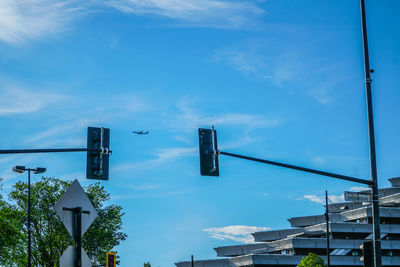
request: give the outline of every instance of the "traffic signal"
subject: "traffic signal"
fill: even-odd
[[[212,129],[206,129],[200,128],[198,129],[199,137],[199,141],[200,163],[200,167],[201,175],[206,176],[219,176],[218,152],[217,139],[217,135],[216,131],[212,126]]]
[[[373,245],[373,241],[371,240],[369,241],[365,241],[360,247],[363,251],[363,258],[362,256],[360,260],[363,261],[364,267],[374,267],[374,256]]]
[[[109,155],[110,133],[110,129],[106,128],[88,127],[87,142],[87,162],[86,175],[87,179],[108,180],[109,178]]]
[[[116,267],[116,253],[114,252],[107,252],[106,255],[106,267]]]

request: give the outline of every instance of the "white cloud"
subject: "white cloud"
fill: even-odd
[[[258,7],[250,1],[238,1],[204,0],[200,1],[194,0],[111,0],[104,3],[126,13],[140,15],[150,14],[162,16],[173,19],[179,20],[183,22],[198,26],[229,28],[235,28],[244,26],[254,18],[264,13],[262,9]]]
[[[322,197],[314,195],[304,195],[303,198],[308,200],[312,202],[323,204],[325,204],[325,200],[324,197]]]
[[[31,145],[44,147],[45,146],[52,146],[62,144],[65,146],[86,146],[86,128],[89,126],[102,126],[107,127],[111,125],[119,119],[127,117],[139,112],[151,110],[151,106],[146,99],[130,93],[131,94],[125,94],[113,96],[103,96],[104,105],[100,105],[94,109],[86,109],[87,102],[76,103],[77,98],[73,101],[69,101],[67,105],[60,104],[57,108],[61,108],[64,112],[55,114],[48,123],[50,128],[42,127],[35,132],[30,133],[23,142]],[[33,107],[40,109],[34,105],[37,104],[44,108],[45,104],[55,101],[59,98],[66,98],[63,96],[40,93],[33,93],[25,91],[19,92],[13,92],[17,100],[16,105],[22,109],[18,112],[33,112]],[[33,102],[33,105],[26,105],[25,101],[27,97],[31,98],[29,103]],[[85,110],[82,113],[82,104]],[[20,94],[23,98],[18,100]],[[27,110],[23,109],[28,106]],[[15,97],[13,95],[8,98]],[[1,106],[0,108],[0,116],[1,114]],[[102,113],[102,116],[97,115]]]
[[[125,188],[126,186],[134,190],[139,191],[145,191],[157,189],[161,187],[162,186],[158,184],[154,185],[151,185],[152,184],[148,185],[137,185],[131,186],[123,185]]]
[[[109,109],[118,110],[122,108],[123,112],[129,111],[130,113],[134,113],[146,111],[150,111],[154,108],[153,106],[148,99],[151,98],[151,94],[150,96],[142,96],[131,93],[125,93],[117,95],[113,95],[110,100],[110,97],[108,102],[110,103],[108,107]],[[113,104],[115,103],[119,103],[117,105]]]
[[[305,195],[304,194],[303,199],[309,200],[309,201],[325,205],[325,196],[309,195]],[[329,195],[328,197],[331,202],[334,203],[340,202],[344,202],[344,195]]]
[[[295,49],[292,47],[286,46],[276,42],[267,42],[259,39],[255,44],[251,42],[231,48],[221,50],[216,52],[214,59],[217,62],[224,62],[247,77],[254,77],[268,80],[278,86],[285,85],[288,83],[302,80],[304,75],[304,70],[307,66],[303,62],[299,48]],[[270,51],[268,53],[264,51]]]
[[[112,201],[119,200],[129,199],[148,198],[162,198],[174,196],[182,195],[186,194],[191,193],[191,190],[185,190],[171,191],[170,190],[166,191],[157,193],[153,193],[150,191],[148,191],[152,193],[137,193],[122,195],[115,195],[112,197]]]
[[[256,18],[265,12],[250,1],[235,1],[235,2],[216,0],[205,0],[201,1],[191,0],[101,0],[99,1],[71,0],[0,0],[0,40],[11,44],[20,43],[27,40],[37,39],[50,34],[58,33],[64,30],[77,18],[87,14],[104,10],[104,8],[114,8],[125,13],[137,15],[157,15],[180,21],[193,26],[200,26],[224,28],[234,28],[246,26]],[[118,43],[114,39],[110,46],[114,46]]]
[[[68,22],[79,14],[83,8],[83,1],[65,0],[0,0],[0,40],[9,43],[18,43],[27,39],[35,39],[48,34],[52,34],[63,29]]]
[[[197,148],[185,147],[178,147],[174,148],[168,148],[158,149],[153,153],[156,158],[154,159],[142,162],[138,162],[122,164],[118,165],[113,168],[114,171],[123,171],[131,169],[140,169],[149,168],[175,160],[177,158],[187,156],[195,156]]]
[[[205,111],[199,112],[196,106],[196,100],[189,97],[185,97],[174,104],[178,112],[170,113],[164,113],[163,126],[172,132],[180,134],[176,139],[182,142],[193,142],[193,135],[200,127],[209,127],[215,124],[217,131],[219,127],[229,128],[229,127],[235,130],[237,134],[234,141],[226,141],[221,148],[234,148],[258,141],[263,140],[264,137],[254,137],[251,134],[254,129],[267,128],[275,128],[280,126],[283,120],[276,116],[267,117],[266,115],[227,112],[221,111],[217,114],[213,115],[202,113]],[[190,138],[186,137],[190,133]]]
[[[30,113],[38,111],[43,108],[49,104],[60,100],[66,97],[64,96],[48,92],[36,92],[22,89],[15,87],[8,87],[8,88],[0,90],[0,94],[3,96],[0,99],[0,116],[5,115],[23,113]]]
[[[159,162],[167,161],[168,160],[173,159],[184,156],[194,155],[197,148],[179,147],[175,148],[159,149],[158,148],[154,154]]]
[[[2,171],[0,171],[0,177],[4,183],[5,179],[6,180],[19,176],[20,175],[16,173],[11,170],[11,166],[13,166],[18,158],[18,156],[17,155],[5,156],[7,155],[2,155],[2,157],[0,159],[0,163],[3,167],[8,165],[9,166],[7,169],[5,168],[2,169]]]
[[[312,162],[317,165],[321,165],[325,163],[326,161],[323,157],[319,156],[315,156],[313,157],[312,158]]]
[[[298,45],[298,31],[289,31],[290,35],[282,35],[282,30],[278,39],[273,39],[274,35],[267,40],[260,39],[254,40],[248,40],[244,43],[217,51],[214,56],[214,61],[226,64],[246,77],[258,79],[265,79],[272,83],[272,88],[276,88],[290,92],[294,90],[300,90],[317,101],[322,104],[329,104],[338,97],[338,90],[334,90],[344,86],[351,78],[346,69],[345,63],[340,63],[334,64],[325,62],[317,55],[313,46],[321,46],[320,40],[314,40],[311,42],[304,42],[304,38],[300,40],[304,45]],[[334,76],[330,75],[334,72],[338,74]]]
[[[173,118],[173,121],[168,120],[168,125],[172,125],[172,127],[188,131],[192,131],[200,127],[204,127],[206,125],[225,125],[244,126],[247,130],[257,128],[273,128],[279,126],[282,121],[278,118],[270,118],[268,119],[260,115],[255,115],[240,113],[227,113],[219,115],[207,116],[209,115],[199,115],[190,105],[188,100],[182,100],[176,103],[176,107],[181,112]]]
[[[232,226],[220,227],[203,229],[203,231],[208,233],[212,239],[213,238],[223,240],[231,240],[242,243],[253,243],[254,239],[252,235],[250,234],[252,233],[260,231],[266,231],[272,229],[269,227],[245,226],[243,225],[234,225]]]
[[[71,146],[86,146],[86,130],[88,126],[93,126],[102,125],[101,120],[100,122],[97,115],[93,115],[94,118],[89,117],[85,118],[80,117],[76,119],[76,116],[83,116],[83,114],[77,114],[67,118],[58,117],[58,119],[54,126],[50,128],[46,129],[44,128],[35,133],[31,133],[23,142],[30,145],[34,147],[48,147],[57,145],[61,144],[66,147]]]

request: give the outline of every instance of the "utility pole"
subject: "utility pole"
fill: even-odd
[[[382,267],[382,262],[380,232],[379,200],[378,190],[377,171],[376,157],[375,140],[374,125],[373,112],[371,82],[372,84],[371,72],[374,71],[370,69],[369,60],[369,55],[368,46],[367,31],[365,9],[365,0],[360,0],[363,44],[364,60],[365,80],[366,88],[367,108],[369,139],[370,161],[371,180],[372,184],[370,185],[372,193],[373,236],[374,248],[374,263],[375,267]]]

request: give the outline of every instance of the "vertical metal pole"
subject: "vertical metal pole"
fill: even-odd
[[[76,235],[76,244],[77,254],[76,265],[77,267],[81,267],[82,265],[82,242],[81,238],[82,228],[82,222],[81,218],[82,214],[82,209],[81,207],[77,207],[75,212],[76,212]]]
[[[28,249],[28,267],[31,267],[31,196],[30,191],[31,187],[30,174],[31,170],[29,168],[28,171],[28,223],[27,221],[28,227]]]
[[[194,267],[194,258],[192,254],[191,257],[191,267]]]
[[[372,204],[373,226],[374,255],[374,263],[375,267],[381,267],[382,265],[381,245],[380,236],[380,228],[379,205],[377,174],[376,156],[374,127],[373,112],[372,100],[371,85],[372,81],[371,76],[371,70],[369,64],[369,54],[368,49],[367,30],[366,25],[365,4],[365,0],[360,0],[361,6],[361,19],[362,25],[363,47],[364,57],[365,79],[366,87],[367,109],[369,136],[370,163],[371,173],[371,180],[373,183],[371,187],[372,189]]]
[[[325,199],[326,213],[325,211],[326,227],[326,246],[327,262],[327,266],[330,267],[330,242],[329,237],[330,239],[329,221],[329,216],[328,199],[328,192],[326,189]]]

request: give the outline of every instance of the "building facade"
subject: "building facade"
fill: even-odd
[[[207,260],[199,260],[194,262],[195,267],[248,267],[252,266],[263,267],[271,266],[288,267],[296,267],[302,258],[310,253],[319,254],[326,262],[326,245],[327,229],[325,215],[310,216],[296,217],[288,219],[291,225],[290,229],[257,232],[252,234],[256,243],[221,247],[214,248],[219,259]],[[330,247],[329,254],[332,267],[363,266],[363,262],[360,259],[362,255],[361,245],[372,238],[372,212],[370,203],[343,202],[329,205],[329,233]],[[379,190],[382,256],[383,266],[400,266],[400,178],[389,179],[392,187]],[[177,262],[176,267],[191,267],[191,261]]]

